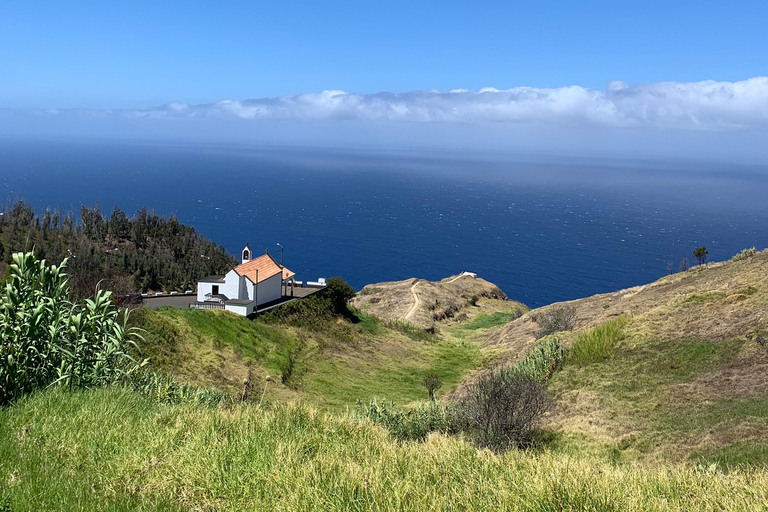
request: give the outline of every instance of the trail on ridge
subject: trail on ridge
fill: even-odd
[[[410,288],[411,293],[414,299],[414,303],[413,305],[406,314],[404,318],[406,320],[410,320],[410,319],[416,311],[420,304],[420,300],[418,296],[415,291],[415,289],[419,281],[417,280]]]

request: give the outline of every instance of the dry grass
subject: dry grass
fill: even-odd
[[[404,319],[414,302],[411,287],[417,282],[416,292],[420,300],[419,306],[409,320],[413,323],[423,327],[428,327],[434,324],[441,326],[469,320],[479,315],[512,310],[516,307],[527,310],[524,305],[506,300],[506,296],[498,287],[480,278],[453,276],[436,282],[412,278],[404,281],[377,283],[364,287],[352,301],[352,305],[356,308],[383,319],[394,320]],[[473,297],[478,299],[476,307],[472,305]]]

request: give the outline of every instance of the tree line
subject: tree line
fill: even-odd
[[[77,216],[73,213],[46,209],[40,215],[27,203],[20,201],[6,207],[0,216],[0,272],[4,275],[13,253],[34,250],[35,255],[51,264],[60,264],[66,257],[71,295],[78,297],[91,297],[100,281],[103,288],[122,294],[131,292],[166,291],[194,289],[198,279],[213,274],[223,274],[238,263],[223,247],[204,237],[192,227],[182,224],[173,215],[166,218],[144,208],[131,217],[117,207],[108,215],[102,213],[98,204],[92,208],[83,206]]]

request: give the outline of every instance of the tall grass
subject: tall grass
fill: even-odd
[[[712,467],[698,468],[694,465],[627,465],[596,458],[580,458],[556,453],[512,451],[499,455],[476,449],[464,440],[433,434],[424,443],[396,442],[384,430],[366,422],[323,415],[300,406],[279,405],[268,410],[250,405],[214,409],[193,404],[161,405],[124,390],[105,389],[78,393],[44,392],[0,412],[0,491],[10,510],[217,510],[432,511],[452,510],[569,511],[765,510],[768,505],[768,473],[762,468],[723,473]]]
[[[629,320],[626,316],[622,316],[581,333],[568,351],[567,362],[579,366],[583,366],[602,361],[609,357],[613,352],[618,342],[623,337],[623,329]]]

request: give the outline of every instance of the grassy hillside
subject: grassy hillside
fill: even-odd
[[[451,392],[468,373],[490,363],[493,353],[481,354],[479,339],[489,328],[505,323],[525,306],[510,301],[483,298],[464,310],[463,322],[442,322],[433,335],[409,322],[382,320],[368,314],[351,310],[348,318],[327,318],[308,326],[297,326],[286,323],[251,320],[223,311],[162,308],[158,310],[140,309],[133,312],[133,323],[146,330],[142,347],[153,367],[174,375],[184,382],[207,386],[215,386],[236,394],[251,369],[259,395],[264,392],[268,400],[302,399],[316,406],[338,410],[354,407],[358,399],[385,398],[403,406],[426,399],[428,395],[421,383],[428,373],[436,373],[444,383],[437,396]]]
[[[546,426],[561,449],[574,452],[597,451],[621,459],[715,461],[724,466],[768,463],[768,349],[754,340],[768,331],[768,252],[763,252],[744,260],[712,264],[662,278],[648,285],[569,302],[575,313],[575,328],[558,334],[569,347],[621,316],[623,326],[613,331],[604,356],[576,364],[573,357],[551,382],[557,405]],[[542,319],[555,305],[531,311],[486,337],[482,350],[495,352],[501,360],[515,360],[533,344]]]
[[[287,510],[393,510],[414,511],[453,510],[564,511],[764,510],[768,503],[768,478],[763,470],[745,470],[728,474],[688,465],[653,467],[621,464],[548,452],[510,452],[500,455],[477,449],[461,440],[433,434],[424,444],[394,442],[383,429],[337,416],[327,416],[301,406],[282,405],[266,409],[247,404],[225,409],[191,405],[160,405],[116,388],[78,393],[57,390],[40,393],[0,413],[0,510]]]

